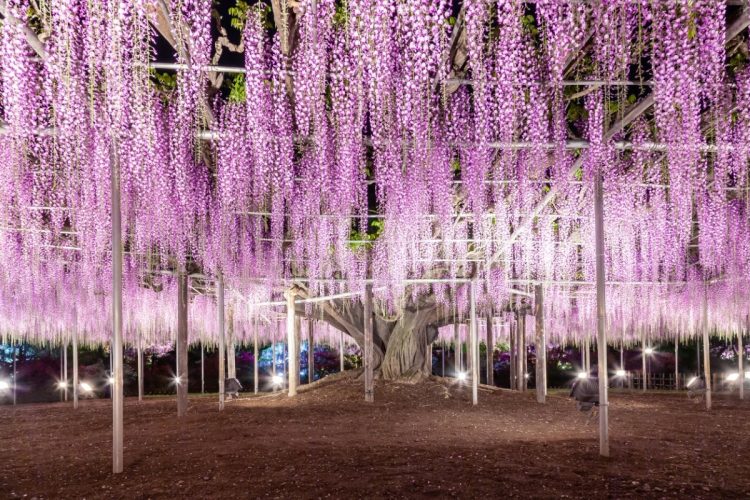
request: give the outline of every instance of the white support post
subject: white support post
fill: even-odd
[[[518,336],[516,339],[516,345],[518,346],[518,350],[516,364],[518,371],[516,375],[516,382],[518,385],[518,389],[521,393],[526,391],[526,311],[523,304],[521,310],[518,316]]]
[[[59,357],[59,377],[58,382],[64,381],[64,345],[62,342],[60,346]],[[64,390],[58,384],[57,388],[59,392],[60,401],[64,401]]]
[[[276,345],[275,332],[273,332],[271,339],[271,350],[272,354],[271,356],[272,360],[271,365],[271,374],[274,379],[277,373],[276,360]],[[273,384],[273,391],[275,391],[276,384]]]
[[[202,340],[201,341],[200,345],[201,359],[201,394],[205,394],[205,371],[204,369],[205,365],[204,344]]]
[[[144,373],[143,368],[143,359],[142,342],[142,338],[139,333],[137,348],[137,372],[138,394],[138,401],[142,402],[143,398],[144,388],[144,381],[143,377]]]
[[[234,328],[234,319],[233,308],[230,306],[227,312],[228,345],[226,357],[227,357],[227,373],[226,378],[236,378],[236,350]]]
[[[14,341],[13,352],[13,376],[12,380],[13,384],[12,388],[13,392],[13,405],[15,406],[17,403],[17,361],[18,347]],[[77,407],[77,400],[75,401],[76,405],[73,407]]]
[[[675,390],[679,390],[680,386],[679,379],[679,337],[675,333],[675,351],[674,355],[675,361]]]
[[[641,334],[642,344],[641,354],[642,360],[642,391],[645,393],[647,390],[647,382],[648,376],[647,371],[646,348],[647,350],[646,343],[645,330],[642,330]]]
[[[254,364],[253,368],[254,372],[254,394],[257,394],[259,389],[259,361],[258,338],[258,326],[256,321],[254,328]]]
[[[312,317],[310,317],[307,322],[308,330],[308,341],[307,358],[308,380],[308,384],[314,383],[314,374],[315,370],[314,359],[314,321]]]
[[[365,286],[363,319],[364,323],[363,327],[364,333],[364,367],[365,389],[365,402],[374,402],[374,386],[373,355],[373,333],[372,310],[372,285],[368,283]]]
[[[295,305],[295,294],[293,290],[288,290],[284,293],[286,300],[286,321],[287,337],[288,359],[288,397],[296,396],[297,392],[297,377],[294,373],[294,367],[298,365],[298,350],[296,344],[297,335],[296,334],[296,326],[297,328]]]
[[[597,171],[595,181],[595,198],[594,202],[595,222],[595,247],[596,259],[595,263],[596,273],[597,319],[597,340],[599,395],[599,421],[600,455],[606,457],[610,456],[608,425],[608,377],[606,318],[604,244],[604,216],[602,174],[600,165]]]
[[[536,370],[535,374],[536,382],[536,398],[538,403],[546,403],[546,374],[545,370],[546,362],[546,338],[544,328],[543,305],[543,289],[541,284],[535,285],[535,299],[534,303],[535,309],[536,339]]]
[[[63,359],[63,372],[64,374],[63,378],[64,386],[64,401],[67,402],[68,400],[69,381],[68,370],[68,340],[66,340],[63,349],[64,356]]]
[[[295,343],[294,341],[296,355],[294,359],[294,364],[292,372],[294,375],[297,388],[301,385],[301,377],[300,373],[301,369],[301,318],[298,314],[295,317]]]
[[[110,388],[112,392],[113,410],[113,474],[123,473],[123,410],[124,404],[123,387],[122,326],[123,322],[122,313],[122,275],[123,257],[122,250],[120,184],[120,175],[116,149],[117,145],[113,144],[111,148],[110,164],[111,184],[111,213],[112,235],[112,267],[113,281],[112,294],[113,348],[111,354],[113,361],[113,374],[114,382]]]
[[[75,329],[74,329],[72,341],[72,353],[73,371],[72,375],[73,393],[73,404],[74,410],[78,408],[79,383],[78,366],[78,350],[77,339],[78,335],[77,324]]]
[[[744,397],[745,371],[744,367],[745,355],[743,341],[743,332],[741,326],[738,332],[738,363],[739,385],[739,399],[743,401]],[[748,315],[746,319],[746,323],[749,329],[750,327],[750,315]]]
[[[218,375],[219,397],[219,411],[224,410],[225,398],[225,319],[224,296],[224,286],[223,277],[219,274],[216,287],[217,304],[218,326],[217,331],[219,346],[219,371]]]
[[[462,372],[461,361],[461,357],[460,353],[461,349],[459,326],[455,317],[453,326],[454,330],[454,369],[456,378]]]
[[[472,392],[472,404],[477,406],[478,402],[479,362],[479,352],[477,328],[476,305],[476,282],[471,280],[470,287],[470,342],[471,370]]]
[[[487,385],[494,386],[494,338],[492,324],[492,316],[490,313],[486,319],[486,377]]]
[[[708,315],[707,292],[706,286],[704,284],[704,293],[702,321],[703,353],[704,374],[705,380],[705,401],[707,410],[711,410],[712,406],[712,391],[710,359],[710,344],[708,326]]]
[[[177,354],[177,411],[178,417],[183,417],[187,414],[188,400],[188,350],[187,346],[188,312],[188,275],[184,272],[180,272],[177,278],[178,303],[177,312],[177,344],[176,348]]]

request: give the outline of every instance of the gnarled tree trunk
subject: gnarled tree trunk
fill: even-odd
[[[429,345],[437,338],[438,327],[446,323],[450,318],[441,313],[435,305],[430,303],[422,304],[418,307],[414,306],[404,308],[398,319],[388,319],[373,313],[373,367],[376,377],[388,380],[400,380],[410,382],[417,382],[431,375],[432,360],[429,354]],[[333,300],[321,303],[320,318],[353,338],[360,346],[364,347],[363,308],[362,303]],[[304,315],[304,308],[300,305],[297,311]],[[299,294],[305,296],[304,291]]]
[[[408,310],[401,319],[394,323],[387,344],[385,355],[380,370],[381,378],[388,380],[403,380],[413,382],[418,382],[431,374],[432,360],[430,355],[429,344],[433,342],[437,336],[437,327],[427,323],[435,316],[431,311],[408,312]]]

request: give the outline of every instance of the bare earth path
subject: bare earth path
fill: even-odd
[[[551,396],[546,406],[537,405],[532,394],[481,391],[479,408],[472,408],[466,388],[433,380],[416,386],[377,383],[375,404],[363,403],[362,381],[343,379],[300,394],[292,400],[283,396],[246,399],[231,403],[219,414],[215,398],[191,397],[188,417],[178,422],[175,401],[168,398],[150,399],[141,404],[128,398],[125,409],[125,472],[115,478],[111,473],[111,408],[109,400],[84,401],[77,413],[67,404],[0,406],[0,498],[199,498],[260,497],[321,498],[458,496],[462,497],[699,497],[750,497],[750,401],[740,405],[735,396],[718,397],[710,414],[681,394],[613,394],[611,405],[612,459],[598,458],[597,427],[576,411],[573,403],[562,396]]]

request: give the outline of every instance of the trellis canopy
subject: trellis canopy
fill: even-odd
[[[746,322],[750,265],[750,228],[748,158],[750,143],[750,72],[747,45],[748,9],[740,2],[717,0],[558,1],[484,0],[274,0],[267,2],[192,0],[8,0],[0,3],[0,329],[5,337],[41,340],[83,332],[91,342],[109,339],[112,252],[110,166],[118,165],[122,192],[124,272],[123,298],[126,339],[144,333],[155,342],[172,338],[176,312],[175,274],[192,275],[193,340],[214,337],[213,283],[222,276],[237,333],[273,323],[283,291],[294,284],[306,298],[360,292],[372,282],[378,310],[395,318],[406,304],[423,301],[461,316],[469,305],[465,279],[477,280],[480,309],[499,318],[535,283],[545,286],[545,317],[553,337],[565,340],[592,334],[595,314],[593,180],[598,171],[604,176],[605,254],[610,338],[632,340],[635,331],[650,328],[654,336],[691,335],[705,317],[720,334],[730,334]]]

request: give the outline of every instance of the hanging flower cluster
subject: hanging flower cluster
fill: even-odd
[[[605,177],[606,259],[611,326],[625,342],[637,341],[644,328],[661,335],[694,333],[704,319],[702,301],[708,296],[711,324],[729,331],[738,327],[750,264],[747,185],[750,132],[750,71],[738,66],[726,69],[727,5],[719,1],[579,1],[465,0],[460,7],[445,0],[303,0],[281,14],[282,25],[269,28],[262,3],[249,7],[243,31],[245,102],[209,92],[208,70],[214,58],[211,0],[131,1],[52,1],[43,17],[43,51],[27,43],[35,1],[8,0],[0,39],[0,322],[31,338],[60,338],[77,329],[92,343],[105,339],[111,279],[111,171],[119,171],[125,259],[126,336],[158,343],[170,340],[175,316],[175,272],[199,273],[198,290],[210,296],[218,275],[227,283],[229,307],[254,313],[234,315],[238,339],[248,340],[253,331],[278,332],[277,304],[290,280],[302,281],[311,295],[362,290],[364,278],[373,278],[378,305],[391,312],[431,295],[439,306],[465,316],[469,301],[466,287],[449,284],[450,278],[478,278],[480,307],[487,312],[504,310],[514,289],[547,284],[546,312],[553,340],[585,335],[595,315],[592,181],[598,171]],[[158,9],[167,9],[178,68],[170,86],[156,85],[152,70]],[[211,297],[194,299],[195,339],[210,339],[215,329]],[[629,113],[650,102],[654,107],[631,124]],[[440,284],[407,285],[408,279],[446,279]]]

